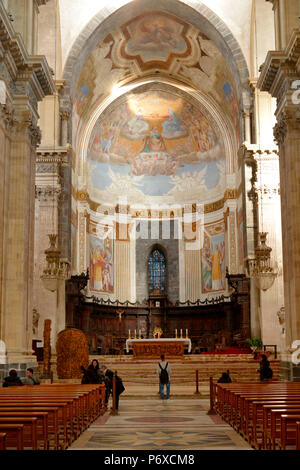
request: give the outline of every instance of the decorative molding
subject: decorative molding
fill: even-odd
[[[20,77],[29,81],[34,91],[37,100],[42,100],[44,96],[54,94],[56,89],[52,76],[50,68],[45,57],[46,56],[34,55],[29,55],[20,34],[16,34],[9,18],[2,2],[0,2],[0,39],[4,52],[3,58],[12,79],[15,80]]]
[[[0,120],[4,123],[5,129],[9,132],[14,124],[13,113],[13,111],[9,109],[7,105],[0,104]]]
[[[287,118],[285,114],[284,113],[281,117],[281,119],[276,124],[273,129],[274,137],[278,145],[282,145],[284,143],[287,133],[288,127],[287,122]]]
[[[49,148],[41,147],[37,148],[37,154],[36,161],[37,165],[51,165],[55,164],[61,166],[70,166],[69,160],[69,156],[70,146],[64,147]],[[42,173],[45,171],[41,171]]]
[[[70,116],[70,112],[68,111],[60,111],[60,116],[62,121],[66,121],[68,120]]]
[[[57,187],[48,185],[46,186],[36,186],[35,189],[35,197],[40,201],[54,201],[58,201],[61,195],[61,187]]]

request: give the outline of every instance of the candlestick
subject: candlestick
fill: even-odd
[[[188,338],[188,329],[186,329],[186,338]]]
[[[130,340],[131,338],[131,332],[129,328],[128,337]]]
[[[134,335],[135,333],[135,340],[136,338],[136,329]]]
[[[139,330],[139,339],[141,339],[141,330]]]
[[[182,329],[180,329],[180,338],[182,338]]]
[[[175,338],[177,338],[177,329],[175,329]]]

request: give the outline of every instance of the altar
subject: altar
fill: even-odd
[[[133,352],[133,356],[136,358],[144,357],[149,358],[159,358],[163,354],[168,357],[173,356],[183,356],[186,345],[188,348],[188,353],[190,353],[192,344],[189,338],[157,338],[153,339],[126,339],[126,350],[128,354],[131,346]]]

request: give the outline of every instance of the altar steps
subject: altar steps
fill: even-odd
[[[203,355],[188,355],[180,359],[168,359],[171,367],[171,384],[173,396],[194,395],[196,390],[196,370],[198,370],[198,380],[200,395],[208,396],[209,390],[209,378],[213,377],[214,381],[217,381],[223,372],[229,370],[231,378],[235,382],[255,382],[259,381],[259,373],[256,372],[259,367],[259,361],[254,360],[251,355]],[[117,371],[118,375],[122,377],[126,390],[125,396],[130,397],[145,396],[156,396],[158,391],[158,376],[156,373],[157,360],[142,359],[136,360],[131,355],[117,356],[102,356],[92,355],[89,360],[97,359],[100,365],[104,364],[113,371]],[[279,360],[270,360],[274,379],[278,379],[279,369]],[[70,380],[58,379],[56,373],[56,364],[52,363],[52,369],[54,376],[54,382],[71,382],[80,383],[79,379]]]

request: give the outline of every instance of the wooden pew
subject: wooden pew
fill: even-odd
[[[6,418],[10,417],[14,418],[23,417],[32,417],[37,418],[37,437],[38,449],[40,446],[39,444],[40,442],[44,450],[46,450],[49,448],[48,437],[48,412],[34,411],[36,412],[22,411],[12,411],[14,412],[6,411],[0,411],[0,418]]]
[[[14,388],[12,397],[12,391],[9,387],[0,390],[0,413],[6,412],[15,413],[13,412],[30,413],[46,412],[49,414],[48,427],[48,440],[45,440],[44,430],[43,437],[44,448],[53,445],[54,448],[65,448],[85,429],[89,426],[91,422],[104,412],[105,398],[105,385],[50,384],[48,385],[40,385],[39,387],[27,386]]]
[[[300,384],[296,382],[275,382],[271,383],[240,384],[236,383],[226,384],[216,384],[214,391],[215,396],[214,401],[214,405],[218,413],[247,439],[256,448],[265,448],[264,434],[269,425],[264,422],[263,406],[268,404],[281,407],[277,409],[286,410],[288,416],[298,410],[300,399]],[[292,439],[296,440],[295,433],[296,425],[294,422],[292,430],[295,431]],[[278,424],[276,437],[279,437]],[[290,431],[288,437],[292,435]],[[283,436],[283,446],[285,441]],[[280,413],[276,413],[280,417]]]
[[[283,406],[280,406],[277,408],[272,407],[272,408],[266,410],[268,423],[264,423],[265,428],[264,433],[264,439],[265,441],[264,448],[274,450],[277,448],[278,440],[280,440],[281,434],[281,414],[295,414],[300,412],[300,407],[295,408],[293,405],[287,405]]]
[[[22,415],[23,412],[47,412],[48,416],[48,447],[54,450],[58,450],[58,408],[54,406],[48,405],[50,406],[42,406],[44,405],[37,406],[29,404],[19,405],[18,403],[15,407],[13,404],[3,405],[0,404],[0,412],[14,412],[18,413],[19,411]]]
[[[6,433],[0,433],[0,450],[6,450]]]
[[[280,437],[278,443],[279,448],[282,450],[286,450],[287,445],[297,446],[296,445],[296,428],[297,424],[296,424],[300,419],[300,415],[299,413],[297,414],[285,414],[281,415],[281,432]]]
[[[266,415],[267,410],[271,410],[272,408],[277,409],[288,407],[293,407],[297,409],[300,405],[299,398],[295,399],[286,397],[284,398],[282,397],[279,399],[267,397],[268,398],[262,398],[251,403],[252,407],[252,411],[249,418],[248,423],[248,428],[249,442],[256,448],[261,448],[265,449],[267,445],[266,438],[266,430],[271,426],[271,422],[267,414]]]
[[[296,427],[296,450],[300,450],[300,421],[298,422],[297,420]]]
[[[24,438],[23,425],[21,424],[1,424],[0,422],[0,433],[5,433],[6,435],[6,447],[8,447],[8,438],[10,442],[10,446],[18,450],[24,450]]]
[[[33,450],[37,450],[37,418],[31,417],[23,417],[17,416],[19,417],[6,417],[4,418],[0,417],[0,425],[15,424],[19,424],[23,425],[23,439],[24,447],[28,447]],[[7,440],[7,447],[10,443],[10,436],[8,433]]]
[[[30,407],[42,405],[47,407],[51,405],[58,409],[58,447],[61,449],[65,449],[68,445],[67,428],[67,424],[71,414],[70,409],[70,405],[72,404],[72,400],[48,398],[34,399],[23,397],[16,398],[12,399],[8,399],[4,400],[0,395],[0,407],[12,406],[17,405],[22,408],[26,403]]]

